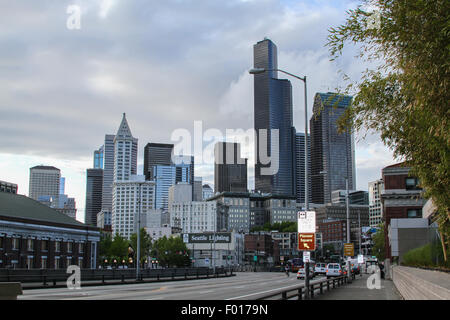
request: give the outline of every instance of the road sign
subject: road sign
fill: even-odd
[[[209,265],[209,258],[205,258],[204,261],[206,265]]]
[[[298,233],[315,233],[316,231],[316,216],[314,211],[298,211],[297,215],[298,221]]]
[[[298,250],[303,251],[314,251],[315,249],[315,233],[299,233],[298,236]]]
[[[362,255],[358,255],[358,262],[359,264],[363,264],[364,262],[364,256]]]
[[[350,256],[350,257],[354,256],[354,244],[352,243],[345,243],[344,246],[344,256]]]
[[[303,262],[305,263],[310,262],[310,252],[308,251],[304,251],[303,254]]]

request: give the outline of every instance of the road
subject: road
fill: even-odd
[[[158,300],[251,300],[262,294],[269,294],[275,289],[292,287],[302,283],[305,281],[296,279],[296,274],[291,274],[288,278],[283,272],[262,272],[258,273],[246,272],[238,272],[235,276],[231,277],[181,281],[174,281],[134,284],[83,287],[81,283],[81,289],[77,290],[70,290],[66,288],[56,288],[24,290],[23,294],[17,298],[20,300],[47,300]],[[313,281],[321,278],[316,277]]]

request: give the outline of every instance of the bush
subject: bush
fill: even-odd
[[[442,249],[440,242],[436,242],[434,243],[430,243],[424,246],[417,248],[411,250],[404,254],[402,261],[402,265],[416,267],[430,267],[434,268],[437,267],[441,267],[450,268],[450,262],[445,263],[444,260]]]

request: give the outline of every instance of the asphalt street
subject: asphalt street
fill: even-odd
[[[231,277],[181,281],[172,281],[136,284],[128,284],[116,285],[83,287],[82,282],[79,290],[63,288],[50,288],[42,289],[24,290],[23,294],[17,298],[20,300],[79,300],[240,300],[252,300],[261,295],[265,294],[269,294],[278,289],[294,287],[305,281],[296,279],[296,274],[292,273],[288,278],[283,272],[259,272],[255,273],[251,272],[238,272],[235,276]],[[311,281],[316,281],[323,277],[317,277]]]

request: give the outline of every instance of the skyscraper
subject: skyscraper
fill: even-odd
[[[247,192],[247,159],[240,157],[240,143],[235,143],[217,142],[215,145],[215,151],[214,180],[215,192]]]
[[[256,131],[255,180],[255,188],[261,192],[291,196],[296,194],[295,185],[295,157],[294,153],[295,137],[295,128],[293,128],[292,89],[290,81],[285,79],[278,79],[277,70],[277,47],[271,40],[265,39],[254,45],[254,68],[264,68],[266,72],[254,75],[254,127]],[[268,165],[265,156],[273,158]],[[261,169],[269,171],[263,173]],[[278,131],[278,139],[275,138]],[[272,166],[272,170],[267,169]]]
[[[172,156],[174,145],[172,144],[150,143],[147,143],[144,149],[144,174],[149,181],[152,175],[151,170],[154,165],[172,165]]]
[[[296,201],[299,203],[305,203],[305,149],[305,133],[296,133],[295,145],[296,167]],[[311,166],[310,137],[308,134],[308,167],[309,171],[308,178],[308,194],[309,202],[313,201],[312,200],[311,191]]]
[[[101,211],[102,199],[103,173],[103,169],[97,168],[87,169],[86,197],[85,208],[85,224],[97,226],[97,214]]]
[[[93,168],[98,169],[102,169],[105,167],[103,166],[104,160],[104,146],[102,145],[99,149],[94,151],[94,157],[93,164]]]
[[[369,223],[370,227],[377,227],[382,221],[383,213],[381,200],[381,196],[384,191],[384,181],[380,179],[372,182],[369,182],[368,186],[369,192],[368,190],[369,196]]]
[[[125,180],[129,180],[131,175],[136,175],[137,167],[137,144],[139,139],[133,138],[124,113],[119,129],[114,139],[114,174],[113,178],[114,182],[119,181]]]
[[[133,137],[124,112],[122,120],[117,133],[114,139],[114,159],[112,205],[112,214],[111,221],[113,233],[129,239],[132,234],[137,232],[138,220],[139,214],[142,222],[148,209],[154,209],[155,191],[154,181],[145,181],[145,176],[136,176],[137,162],[137,139]],[[141,223],[141,227],[146,226]]]
[[[351,102],[352,96],[334,94],[335,93],[316,93],[313,108],[313,115],[310,120],[311,134],[311,167],[312,203],[331,203],[331,191],[347,189],[345,179],[348,178],[348,186],[349,190],[355,190],[356,184],[354,139],[352,134],[348,132],[338,134],[337,121]]]
[[[104,158],[103,162],[104,166],[103,176],[102,197],[102,210],[105,212],[111,212],[112,208],[112,196],[113,192],[114,172],[114,143],[115,135],[107,134],[105,137],[105,142],[103,148],[104,152],[103,154]]]
[[[56,168],[52,166],[46,166],[41,165],[30,168],[29,187],[29,197],[35,200],[39,200],[40,197],[51,197],[52,202],[56,207],[58,206],[60,190],[60,180],[61,176],[60,169]]]

